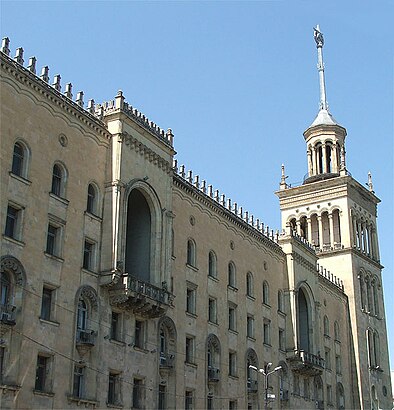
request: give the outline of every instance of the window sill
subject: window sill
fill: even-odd
[[[255,342],[256,340],[256,338],[252,336],[247,336],[247,339],[252,341]]]
[[[208,278],[217,283],[219,282],[219,279],[217,277],[210,275],[208,275]]]
[[[84,212],[85,216],[90,217],[90,218],[95,220],[99,222],[102,222],[102,218],[99,216],[90,212],[86,211]]]
[[[81,270],[81,272],[97,277],[98,276],[98,272],[96,271],[90,270],[86,268],[82,267]]]
[[[196,267],[187,263],[186,262],[186,267],[191,269],[192,270],[196,272],[198,272],[199,269]]]
[[[44,250],[44,255],[49,258],[57,261],[63,263],[64,261],[64,259],[58,256],[50,254],[45,251]]]
[[[238,292],[238,288],[234,287],[236,286],[228,285],[228,287],[227,285],[228,289],[234,292]]]
[[[187,366],[195,369],[197,369],[197,364],[195,363],[185,361],[184,363],[186,367]]]
[[[54,397],[55,393],[51,392],[40,391],[40,390],[33,389],[33,394],[41,396],[52,397]]]
[[[51,326],[59,327],[60,323],[55,321],[50,320],[39,317],[40,322],[46,324],[53,325]]]
[[[124,341],[116,339],[110,338],[109,341],[111,343],[122,347],[126,346],[126,343]]]
[[[327,334],[324,334],[325,339],[329,339],[328,340],[332,338]]]
[[[277,312],[280,316],[285,317],[286,317],[286,313],[280,310],[277,311]]]
[[[11,391],[16,392],[20,390],[21,386],[19,385],[14,384],[10,384],[3,382],[1,383],[0,384],[0,389],[4,391],[2,392],[5,393],[7,391]]]
[[[262,302],[262,304],[265,308],[270,309],[271,309],[271,305],[270,305],[266,303]]]
[[[190,317],[197,318],[198,316],[197,314],[192,312],[186,311],[185,310],[186,315]]]
[[[25,242],[22,242],[21,240],[7,236],[4,234],[3,233],[3,238],[7,241],[19,246],[23,247],[25,246]]]
[[[208,323],[217,327],[219,326],[218,322],[213,322],[215,321],[208,320]]]
[[[32,182],[24,177],[13,173],[10,170],[9,174],[11,177],[29,186],[33,183]]]
[[[146,353],[145,354],[149,352],[148,350],[142,347],[138,346],[135,346],[134,344],[133,349],[136,351],[138,351],[142,353]]]
[[[123,404],[108,403],[108,402],[106,403],[107,407],[111,408],[122,409],[124,407]]]
[[[49,192],[49,196],[54,199],[58,201],[63,204],[63,205],[68,206],[69,202],[70,201],[66,199],[55,194],[51,192]]]
[[[238,335],[238,331],[234,329],[228,329],[229,332],[233,334]]]
[[[67,398],[69,402],[73,402],[77,403],[77,406],[84,405],[85,405],[86,408],[89,405],[95,407],[99,405],[99,403],[97,400],[91,399],[83,398],[72,396],[68,396]]]
[[[265,342],[263,342],[263,345],[266,347],[270,348],[273,346],[269,343]]]

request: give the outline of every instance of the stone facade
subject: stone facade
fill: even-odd
[[[368,190],[356,182],[347,171],[344,160],[345,129],[335,123],[326,123],[322,112],[304,134],[308,147],[308,178],[302,186],[290,188],[283,177],[278,194],[282,215],[282,231],[276,233],[182,166],[176,165],[172,130],[165,131],[128,104],[120,91],[113,101],[97,105],[91,100],[85,110],[81,91],[74,102],[70,83],[62,95],[59,75],[49,86],[47,66],[38,77],[33,57],[24,68],[22,48],[14,59],[9,57],[9,40],[4,38],[1,53],[1,211],[2,235],[1,264],[0,407],[4,409],[39,408],[251,409],[264,408],[391,408],[388,354],[375,212],[379,201],[370,185]]]

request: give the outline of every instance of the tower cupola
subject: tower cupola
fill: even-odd
[[[337,122],[329,111],[326,95],[325,76],[323,58],[323,50],[324,40],[323,35],[320,30],[319,25],[314,30],[314,38],[316,43],[318,58],[318,62],[317,66],[319,75],[319,84],[320,94],[319,111],[316,117],[312,123],[303,134],[307,145],[308,173],[304,183],[308,183],[331,178],[347,174],[345,159],[345,145],[346,129]]]

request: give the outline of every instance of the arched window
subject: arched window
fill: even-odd
[[[308,217],[304,216],[300,218],[300,222],[301,236],[302,237],[306,240],[308,240],[309,236],[308,227],[307,218]]]
[[[284,299],[282,290],[278,290],[278,311],[283,313],[284,311]]]
[[[373,311],[372,295],[371,282],[369,275],[367,275],[365,279],[366,284],[367,300],[367,309],[368,313],[372,313]]]
[[[291,231],[294,233],[297,233],[297,229],[296,220],[297,219],[293,218],[289,221]]]
[[[83,286],[80,292],[77,300],[76,325],[76,336],[77,348],[81,345],[93,347],[95,343],[95,339],[97,332],[92,329],[97,329],[98,320],[97,316],[98,308],[98,303],[97,294],[95,290],[89,286]]]
[[[254,291],[253,276],[251,272],[248,272],[246,276],[246,290],[247,296],[253,297],[254,295]]]
[[[379,283],[376,277],[372,280],[372,288],[373,306],[373,312],[375,316],[379,316],[379,304],[378,291]]]
[[[263,284],[263,304],[268,305],[270,304],[269,297],[269,285],[267,281],[264,281]]]
[[[373,385],[371,389],[371,409],[373,410],[377,410],[380,408],[379,403],[378,397],[377,396],[376,387]]]
[[[133,189],[128,197],[127,216],[126,239],[125,272],[132,276],[149,283],[151,282],[151,240],[152,242],[151,213],[150,208],[144,195],[138,189]]]
[[[325,314],[324,319],[324,334],[325,336],[329,336],[330,335],[329,328],[329,320],[327,316]]]
[[[0,282],[1,290],[0,288],[1,293],[0,298],[0,305],[4,307],[8,305],[10,301],[11,291],[11,282],[9,274],[5,271],[1,273]]]
[[[220,363],[220,342],[216,335],[210,334],[207,339],[206,348],[207,359],[208,381],[219,381]]]
[[[215,278],[217,277],[217,261],[216,254],[212,251],[209,252],[208,261],[209,268],[208,271],[208,275]]]
[[[228,267],[228,285],[231,287],[235,288],[236,286],[236,270],[235,266],[233,262],[229,262]]]
[[[340,217],[340,211],[337,209],[332,212],[333,224],[333,232],[334,246],[338,244],[341,244],[341,236]]]
[[[174,322],[169,317],[165,316],[160,319],[159,326],[159,353],[160,367],[173,367],[174,363],[175,354],[176,336],[176,331]]]
[[[279,366],[281,366],[281,368],[278,374],[279,376],[279,381],[280,397],[279,397],[281,401],[285,401],[289,399],[289,389],[288,372],[287,365],[283,362],[279,362]]]
[[[317,174],[321,174],[324,172],[323,169],[323,149],[321,144],[319,142],[316,146],[316,150],[317,168]]]
[[[310,323],[309,310],[307,300],[303,289],[301,287],[298,291],[298,324],[299,337],[298,339],[299,345],[299,349],[309,352],[311,345],[310,347],[309,329]]]
[[[97,215],[98,211],[98,191],[94,184],[90,183],[88,186],[87,199],[87,206],[86,208],[87,212],[91,213],[92,214]]]
[[[310,220],[311,218],[311,241],[312,245],[316,246],[320,246],[319,230],[319,226],[317,214],[312,214]]]
[[[326,148],[325,146],[326,154],[326,171],[327,173],[331,173],[332,171],[332,164],[331,159],[332,145],[329,141],[327,144],[326,142]]]
[[[334,324],[334,333],[335,341],[340,341],[340,330],[339,325],[337,321],[335,321]]]
[[[321,216],[322,227],[323,241],[323,247],[325,244],[328,248],[329,247],[331,242],[330,235],[331,237],[330,229],[330,225],[329,221],[328,212],[323,212]]]
[[[66,172],[65,168],[59,164],[57,162],[53,167],[51,193],[52,193],[57,196],[61,197],[65,197]]]
[[[337,383],[336,391],[337,403],[337,408],[340,410],[345,409],[345,402],[344,389],[342,384],[341,383]]]
[[[315,376],[314,381],[314,398],[318,403],[318,408],[324,408],[323,405],[323,399],[324,401],[323,394],[323,384],[322,380],[320,376]]]
[[[258,369],[259,367],[258,362],[258,358],[256,353],[253,349],[249,348],[247,351],[246,356],[246,363],[247,385],[247,389],[249,393],[256,393],[258,390],[258,382],[257,378],[258,376],[258,372],[254,369],[249,366],[253,366]]]
[[[86,302],[81,298],[78,303],[77,318],[77,329],[79,330],[83,330],[83,331],[87,329],[88,311]]]
[[[196,266],[196,246],[194,240],[190,239],[189,239],[187,243],[187,264],[194,267]]]
[[[19,141],[14,144],[14,146],[12,163],[12,167],[11,169],[13,174],[26,178],[27,174],[27,166],[28,154],[28,150],[24,144]]]
[[[365,280],[364,275],[361,271],[358,276],[360,289],[360,294],[361,308],[362,310],[366,310],[366,299],[365,292],[366,294],[365,284]]]

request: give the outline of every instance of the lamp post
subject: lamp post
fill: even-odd
[[[275,400],[275,395],[270,395],[270,398],[268,393],[269,385],[269,376],[274,373],[282,369],[282,366],[278,366],[273,369],[273,370],[269,371],[272,365],[272,363],[268,363],[268,364],[264,366],[264,368],[259,369],[255,366],[251,365],[248,367],[260,373],[264,376],[264,408],[267,410],[269,402]]]

